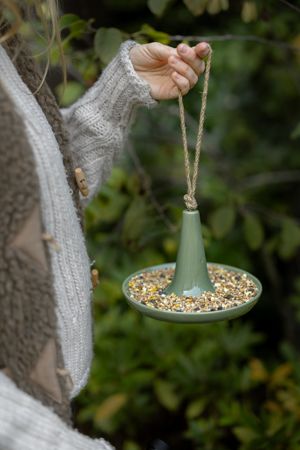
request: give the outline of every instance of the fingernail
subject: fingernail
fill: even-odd
[[[188,48],[185,44],[180,44],[179,47],[180,52],[185,53],[187,52]]]
[[[204,54],[205,56],[209,54],[210,50],[210,48],[209,44],[206,44],[206,46],[204,50]]]

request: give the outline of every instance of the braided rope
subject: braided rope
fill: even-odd
[[[180,91],[178,96],[181,128],[183,144],[185,169],[187,184],[187,192],[184,196],[184,201],[188,210],[193,210],[197,209],[197,203],[195,196],[198,174],[199,176],[199,164],[203,134],[205,116],[207,101],[208,88],[211,64],[212,51],[211,48],[207,58],[205,71],[202,97],[202,101],[199,119],[199,124],[195,150],[195,156],[192,179],[191,176],[191,169],[188,146],[185,119],[184,107],[182,95]]]

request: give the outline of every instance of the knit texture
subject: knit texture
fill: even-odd
[[[57,415],[27,394],[17,389],[11,380],[0,372],[0,450],[115,450],[109,443],[102,439],[93,439],[81,434],[75,429],[70,429]]]
[[[49,339],[54,339],[56,347],[56,356],[53,361],[54,367],[64,367],[59,342],[56,338],[56,327],[55,300],[52,285],[52,275],[48,265],[49,257],[46,246],[43,248],[42,236],[33,236],[34,240],[40,240],[40,250],[32,254],[32,248],[26,241],[22,244],[22,235],[16,243],[16,236],[20,236],[28,219],[34,211],[38,211],[37,219],[41,222],[39,204],[39,183],[34,167],[34,162],[31,150],[24,132],[22,118],[18,116],[9,98],[0,85],[0,98],[1,112],[0,131],[1,141],[0,164],[2,171],[0,182],[1,195],[0,200],[1,219],[0,224],[0,308],[1,312],[0,331],[0,366],[8,369],[11,377],[20,388],[51,408],[68,423],[70,422],[69,391],[63,378],[57,376],[55,372],[53,382],[56,383],[58,392],[62,394],[61,402],[55,401],[42,386],[32,381],[31,374],[39,359]]]
[[[63,115],[70,139],[74,165],[83,168],[87,178],[90,192],[87,198],[82,198],[82,202],[86,206],[109,176],[113,165],[120,157],[130,129],[131,124],[136,115],[139,106],[153,107],[158,103],[151,97],[149,84],[137,76],[129,57],[130,49],[137,44],[130,40],[123,43],[117,56],[104,71],[99,79],[95,84],[82,98],[69,108],[61,111]]]
[[[42,219],[44,227],[44,231],[54,238],[60,250],[48,244],[51,259],[51,266],[53,274],[53,285],[57,307],[58,328],[65,364],[71,375],[73,386],[71,397],[75,396],[86,383],[92,358],[92,323],[91,310],[92,288],[90,273],[90,262],[86,249],[84,238],[76,212],[67,180],[61,152],[50,125],[38,103],[20,77],[5,51],[0,46],[0,78],[23,120],[26,134],[33,152],[35,168],[38,176],[40,189]]]
[[[61,250],[48,246],[53,276],[52,285],[55,294],[58,331],[66,368],[68,368],[74,385],[69,397],[75,396],[86,383],[92,357],[92,339],[91,306],[92,290],[90,276],[90,263],[78,217],[73,196],[75,189],[81,205],[85,206],[96,193],[109,174],[112,166],[124,145],[128,129],[138,105],[153,106],[156,102],[150,97],[150,87],[135,74],[129,56],[129,50],[135,43],[129,42],[122,46],[121,51],[107,68],[97,83],[72,107],[63,111],[63,116],[70,135],[70,156],[71,166],[65,163],[64,149],[58,146],[58,136],[41,106],[47,109],[47,96],[44,103],[39,103],[27,86],[24,74],[22,80],[4,49],[0,47],[0,80],[24,123],[26,139],[30,146],[33,158],[32,167],[36,172],[38,180],[42,223],[45,231],[52,235]],[[102,440],[91,440],[70,429],[48,408],[25,392],[17,388],[5,375],[0,373],[0,449],[11,450],[45,448],[66,450],[70,448],[104,450],[112,448]],[[86,199],[82,198],[78,192],[77,187],[73,189],[68,181],[72,170],[79,165],[86,173],[91,195]],[[23,198],[19,196],[13,198],[14,204]],[[5,187],[9,192],[10,176]],[[7,166],[2,167],[3,160],[0,166],[4,172]]]
[[[33,59],[30,52],[25,43],[17,34],[4,43],[3,46],[16,68],[22,79],[30,91],[34,94],[36,99],[43,111],[52,129],[62,154],[66,177],[69,185],[73,201],[76,207],[80,223],[83,229],[84,225],[83,209],[80,200],[80,196],[75,182],[73,161],[69,145],[67,133],[63,125],[59,108],[53,94],[45,81],[41,86],[42,75],[39,68]]]
[[[66,368],[70,371],[74,386],[70,396],[75,397],[81,389],[86,384],[93,354],[92,349],[92,328],[91,307],[92,287],[90,277],[90,263],[84,240],[70,195],[70,190],[66,180],[64,164],[57,142],[45,115],[18,74],[4,50],[0,48],[0,78],[16,104],[18,110],[23,116],[28,138],[32,144],[41,188],[43,223],[47,232],[54,237],[60,247],[60,251],[56,252],[51,248],[52,269],[54,274],[54,286],[57,302],[58,325]],[[101,184],[109,175],[113,162],[119,154],[128,133],[128,129],[136,108],[140,103],[150,107],[156,103],[151,97],[149,86],[136,75],[129,58],[129,50],[135,44],[129,41],[123,45],[119,54],[106,69],[97,83],[72,107],[63,111],[65,122],[70,135],[70,147],[72,151],[73,166],[80,166],[86,174],[90,192],[87,202],[95,195]]]

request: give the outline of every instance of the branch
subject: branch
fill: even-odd
[[[253,211],[255,211],[259,214],[265,217],[265,219],[269,221],[272,226],[278,224],[280,225],[284,221],[291,218],[289,215],[283,213],[279,213],[273,210],[269,209],[265,207],[260,204],[254,203],[249,203],[245,206]],[[293,221],[300,225],[300,219],[296,218],[297,217],[292,217]]]
[[[300,183],[300,170],[292,170],[290,171],[280,171],[268,172],[262,173],[248,177],[240,184],[240,188],[244,190],[245,189],[250,189],[262,187],[268,185],[286,183]]]
[[[286,0],[280,0],[281,2],[282,3],[286,5],[297,12],[300,13],[300,8],[295,5],[291,3]]]
[[[172,233],[176,232],[178,230],[178,226],[172,223],[165,213],[164,208],[160,204],[154,195],[151,186],[151,178],[145,170],[141,163],[139,158],[132,145],[128,143],[127,148],[138,174],[139,174],[146,195],[152,204],[152,205],[159,215],[162,220],[168,228]]]
[[[253,35],[242,35],[226,34],[224,35],[200,36],[192,36],[194,35],[188,36],[178,35],[170,36],[170,40],[174,42],[180,42],[184,40],[199,42],[204,41],[210,42],[217,41],[241,41],[256,42],[261,44],[270,46],[277,47],[287,50],[291,50],[296,52],[300,52],[300,48],[297,46],[289,44],[283,41],[272,40]]]

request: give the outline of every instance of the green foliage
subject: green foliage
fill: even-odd
[[[255,2],[253,1],[245,1],[243,5],[241,16],[244,22],[248,23],[253,21],[257,19],[257,7]]]
[[[283,221],[282,226],[279,242],[279,246],[278,250],[280,255],[283,259],[288,259],[295,255],[297,250],[300,245],[300,227],[294,219],[288,218]]]
[[[147,24],[143,24],[140,30],[134,34],[135,39],[136,38],[141,38],[139,37],[145,38],[148,40],[159,42],[163,44],[169,44],[170,42],[170,38],[168,34],[160,31],[158,31],[151,26]]]
[[[147,3],[149,8],[152,13],[158,16],[162,16],[165,13],[166,9],[171,2],[173,0],[148,0],[148,2]]]
[[[297,346],[300,316],[299,250],[300,244],[299,207],[299,93],[297,79],[300,67],[300,56],[277,47],[238,41],[212,42],[214,52],[198,192],[204,239],[208,260],[235,265],[250,270],[263,281],[264,295],[255,311],[239,321],[201,326],[189,326],[161,323],[142,317],[127,307],[121,291],[121,283],[128,274],[143,267],[175,260],[185,188],[182,148],[176,102],[162,102],[153,110],[140,110],[130,138],[130,150],[86,211],[88,251],[100,272],[101,281],[94,294],[94,327],[95,353],[89,383],[77,399],[76,425],[92,435],[104,435],[121,450],[143,450],[155,437],[163,437],[174,450],[300,450],[300,362]],[[67,62],[77,77],[68,82],[65,92],[59,87],[57,92],[62,105],[68,105],[96,80],[99,73],[115,54],[121,42],[130,37],[141,43],[156,41],[173,46],[172,35],[254,34],[261,38],[280,40],[300,46],[298,15],[282,3],[280,13],[271,2],[211,0],[137,1],[134,6],[120,2],[105,2],[106,12],[111,11],[112,16],[100,17],[100,25],[70,13],[60,19]],[[185,98],[189,139],[195,143],[201,90],[200,84]],[[120,13],[136,11],[131,23],[118,22]],[[53,61],[58,61],[54,48]]]
[[[77,100],[85,91],[84,87],[83,87],[82,83],[81,83],[74,81],[69,81],[65,87],[61,84],[57,87],[56,91],[57,95],[60,99],[60,106],[65,107],[69,106]]]
[[[207,2],[206,0],[184,0],[184,2],[188,9],[195,15],[201,15],[205,10]]]
[[[230,206],[222,206],[213,212],[210,217],[210,223],[214,234],[216,238],[222,238],[228,234],[232,228],[234,224],[236,211],[234,207]]]
[[[60,29],[62,33],[64,30],[68,30],[68,40],[72,39],[73,38],[80,38],[82,35],[86,30],[88,22],[84,20],[79,18],[77,15],[73,14],[66,14],[60,18],[59,23]]]
[[[214,15],[219,13],[223,10],[227,10],[229,6],[229,1],[227,0],[184,0],[184,2],[187,7],[195,16],[203,14],[206,11],[210,14]]]
[[[261,222],[257,216],[255,214],[251,213],[247,213],[245,216],[244,221],[244,233],[245,239],[251,250],[256,250],[261,247],[262,244],[264,240],[264,230],[262,226]]]
[[[300,123],[298,123],[298,124],[293,131],[291,135],[291,138],[294,139],[299,138],[300,136]]]
[[[119,29],[113,28],[99,28],[95,35],[94,43],[95,53],[101,60],[104,64],[108,64],[113,58],[116,54],[123,40],[122,34]]]

